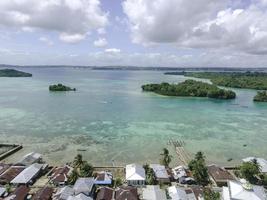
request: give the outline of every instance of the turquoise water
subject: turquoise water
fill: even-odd
[[[150,93],[142,93],[140,86],[145,83],[160,82],[164,81],[171,82],[179,82],[186,79],[182,76],[165,76],[163,72],[141,71],[95,71],[86,69],[58,68],[54,69],[50,68],[38,69],[26,68],[22,70],[33,73],[33,78],[0,78],[0,142],[21,143],[25,145],[25,151],[38,151],[44,154],[45,158],[51,162],[62,163],[71,160],[80,148],[85,158],[95,164],[123,164],[131,162],[157,162],[160,150],[164,147],[169,147],[175,157],[172,147],[167,145],[169,139],[184,140],[186,144],[186,149],[191,153],[201,150],[205,152],[209,161],[229,165],[239,162],[241,158],[248,156],[259,156],[267,158],[267,104],[254,104],[252,99],[256,92],[252,90],[235,90],[237,94],[237,99],[228,101],[194,98],[181,98],[165,97]],[[58,93],[52,93],[48,91],[48,85],[59,82],[77,88],[78,92]],[[231,164],[227,162],[228,157],[234,159]],[[173,164],[177,164],[175,159]]]

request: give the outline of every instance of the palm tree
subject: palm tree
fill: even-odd
[[[74,168],[80,168],[83,164],[84,162],[81,154],[78,154],[74,159],[73,164]]]
[[[161,162],[164,166],[169,167],[169,163],[170,164],[172,160],[172,156],[168,154],[170,153],[169,152],[167,148],[163,148],[163,152],[160,154],[162,157]]]
[[[74,169],[68,178],[69,185],[70,184],[74,184],[79,177],[79,173],[78,173],[77,169]]]
[[[93,167],[90,163],[89,165],[86,161],[84,161],[80,168],[80,176],[83,177],[91,177],[93,173]]]

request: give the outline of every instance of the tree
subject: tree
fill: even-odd
[[[79,154],[74,158],[73,165],[75,168],[80,168],[83,164],[84,162],[81,154]]]
[[[120,178],[116,178],[114,181],[114,186],[115,188],[122,185],[123,183],[122,179]]]
[[[188,164],[190,171],[191,169],[194,178],[197,183],[203,186],[205,186],[209,184],[210,182],[208,172],[207,166],[206,168],[205,158],[202,152],[198,152],[195,156],[195,158],[194,159],[190,161],[189,166]]]
[[[254,160],[250,162],[245,162],[241,165],[239,169],[240,169],[240,174],[242,178],[244,178],[251,183],[256,183],[257,181],[257,180],[256,176],[260,174],[260,167],[256,160]]]
[[[11,192],[11,188],[12,189],[10,184],[6,184],[5,187],[6,192],[9,194]]]
[[[74,169],[71,173],[68,179],[69,184],[74,184],[79,177],[79,173],[78,173],[77,169]]]
[[[213,191],[210,189],[205,189],[204,192],[204,200],[220,200],[221,198],[220,197],[220,193]]]
[[[89,165],[86,161],[84,161],[80,168],[80,176],[83,177],[91,177],[93,173],[93,167],[90,163]]]
[[[146,184],[149,185],[156,185],[157,183],[156,177],[154,172],[152,168],[150,168],[148,164],[146,164],[142,167],[145,169],[146,177]]]
[[[162,156],[161,161],[161,162],[165,167],[169,167],[169,163],[170,164],[172,160],[172,156],[168,154],[170,153],[169,152],[167,148],[163,148],[163,151],[160,155]]]

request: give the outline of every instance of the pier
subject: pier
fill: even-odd
[[[16,152],[23,148],[23,146],[22,145],[8,144],[0,144],[0,161],[8,157],[9,156],[10,156]],[[2,150],[3,149],[5,150]]]
[[[191,159],[190,160],[190,155],[188,153],[184,148],[185,144],[185,142],[181,140],[176,140],[170,139],[168,143],[169,145],[173,145],[176,153],[178,157],[179,162],[183,165],[187,166],[189,162]]]

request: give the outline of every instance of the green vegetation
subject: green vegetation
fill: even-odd
[[[254,160],[250,162],[246,162],[242,163],[242,164],[239,168],[239,173],[240,173],[239,175],[243,178],[244,178],[248,181],[253,184],[257,183],[258,179],[257,176],[260,175],[261,171],[260,173],[260,167],[256,160]]]
[[[0,77],[32,77],[32,74],[16,70],[12,69],[3,69],[1,70],[0,71]]]
[[[178,84],[160,83],[162,84],[151,84],[143,85],[142,87],[143,91],[155,92],[155,93],[168,96],[181,96],[188,97],[186,96],[197,97],[206,97],[220,99],[234,99],[237,95],[233,92],[234,91],[221,89],[214,85],[213,85],[199,81],[191,80],[187,80],[183,82]]]
[[[221,198],[220,197],[220,193],[218,192],[213,191],[210,189],[205,189],[204,192],[204,200],[220,200]]]
[[[160,154],[162,158],[160,160],[161,164],[165,166],[165,167],[169,167],[170,162],[171,164],[172,158],[172,157],[169,153],[168,149],[167,148],[163,148],[163,152]]]
[[[200,78],[210,79],[213,84],[220,86],[236,88],[243,88],[252,89],[263,90],[267,90],[267,73],[253,72],[173,72],[165,73],[165,74],[182,75],[191,77]]]
[[[58,85],[50,85],[49,88],[50,91],[76,91],[76,88],[71,88],[67,86],[60,84],[56,84]]]
[[[149,185],[156,185],[157,183],[156,177],[154,172],[152,168],[150,168],[148,164],[146,164],[142,167],[145,169],[146,177],[146,184]]]
[[[194,178],[197,183],[203,186],[209,185],[210,181],[208,173],[208,170],[205,161],[205,157],[202,152],[198,152],[195,156],[196,157],[192,160],[190,162],[188,165],[189,168],[192,172]]]
[[[92,177],[93,173],[93,166],[86,161],[84,161],[81,154],[78,154],[74,159],[72,163],[74,169],[71,174],[68,178],[69,185],[70,184],[74,184],[79,177]]]
[[[121,178],[117,177],[114,181],[113,184],[114,188],[118,187],[122,185],[123,185],[123,180]]]
[[[261,91],[257,92],[257,94],[254,98],[253,100],[256,102],[267,102],[267,91]]]

